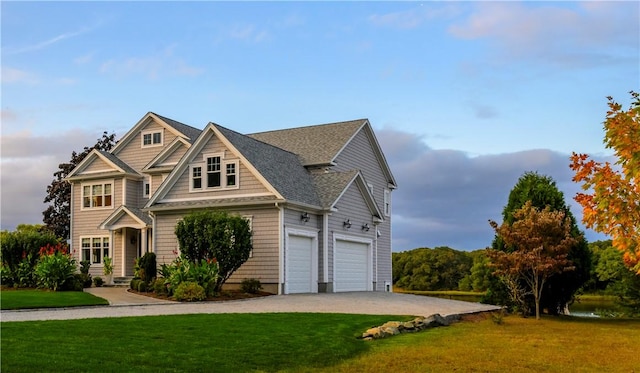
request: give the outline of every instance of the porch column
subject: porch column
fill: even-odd
[[[122,257],[121,276],[124,277],[126,276],[126,259],[127,233],[126,228],[122,228],[121,239]]]
[[[147,239],[147,228],[145,227],[141,229],[141,248],[144,250],[142,254],[143,255],[148,252],[149,252],[148,248]]]

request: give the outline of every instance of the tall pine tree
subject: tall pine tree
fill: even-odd
[[[71,184],[65,180],[71,171],[94,149],[105,151],[110,151],[115,144],[115,134],[109,134],[105,131],[100,139],[99,138],[94,146],[90,147],[84,147],[83,151],[79,154],[73,151],[69,162],[59,164],[59,170],[53,174],[55,177],[47,188],[47,195],[44,200],[44,203],[52,203],[43,213],[43,221],[47,228],[51,231],[58,237],[64,239],[68,239],[70,235],[70,216]]]

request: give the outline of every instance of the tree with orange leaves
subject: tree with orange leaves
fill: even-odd
[[[608,97],[609,108],[604,125],[605,134],[604,141],[606,147],[612,149],[617,159],[614,166],[608,162],[597,162],[585,154],[572,153],[570,167],[575,173],[572,181],[581,183],[585,193],[577,193],[575,199],[583,208],[583,223],[588,227],[612,237],[614,246],[624,252],[624,260],[626,265],[640,276],[640,94],[631,90],[632,102],[627,112],[612,97]]]
[[[504,282],[508,289],[512,300],[519,302],[521,306],[525,306],[524,298],[528,293],[534,296],[536,320],[540,318],[541,309],[540,305],[546,283],[553,275],[567,271],[572,271],[576,268],[568,257],[572,247],[578,242],[571,232],[571,220],[564,211],[552,211],[550,205],[543,209],[536,208],[531,201],[527,201],[523,207],[514,212],[515,221],[511,224],[504,222],[499,226],[495,221],[489,220],[490,224],[500,238],[508,247],[512,247],[513,251],[508,252],[492,249],[487,249],[487,255],[491,261],[490,266],[495,269],[494,273]],[[525,288],[521,285],[520,280],[524,280]],[[523,309],[525,316],[528,310]]]

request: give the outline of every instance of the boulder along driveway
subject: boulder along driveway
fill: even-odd
[[[56,309],[45,309],[6,311],[1,312],[1,322],[17,321],[56,320],[91,318],[189,314],[240,313],[275,313],[290,312],[368,314],[391,315],[429,316],[435,314],[444,316],[465,314],[497,310],[500,307],[490,305],[407,294],[375,292],[322,293],[314,294],[277,295],[241,300],[218,302],[201,302],[187,303],[147,301],[141,296],[129,298],[125,288],[91,292],[110,301],[110,306],[79,307]]]

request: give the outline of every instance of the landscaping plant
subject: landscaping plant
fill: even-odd
[[[64,285],[67,285],[70,289],[74,289],[73,283],[75,279],[74,274],[76,270],[76,261],[68,252],[67,246],[59,243],[54,246],[48,244],[47,246],[41,248],[40,253],[40,257],[34,271],[37,279],[38,285],[45,288],[55,291],[61,290]]]

